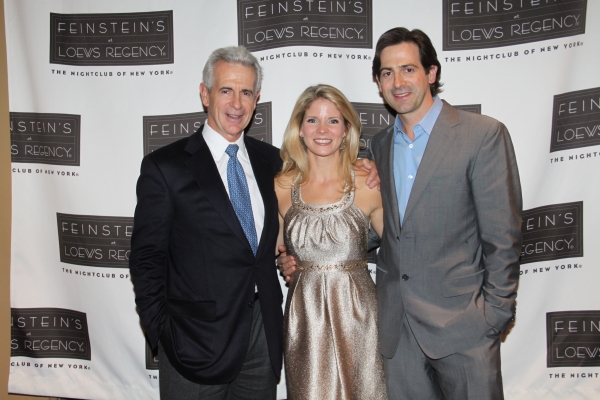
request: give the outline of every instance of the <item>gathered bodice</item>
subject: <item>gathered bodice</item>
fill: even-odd
[[[292,204],[284,218],[284,240],[289,254],[295,255],[298,261],[298,270],[306,270],[351,269],[357,266],[362,266],[366,264],[368,234],[370,223],[367,217],[354,203],[354,190],[345,193],[339,201],[331,204],[321,205],[306,204],[302,199],[300,185],[293,185],[291,190]]]

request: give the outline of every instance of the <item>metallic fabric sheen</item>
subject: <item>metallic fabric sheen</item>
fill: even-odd
[[[325,205],[309,205],[302,201],[299,187],[292,186],[292,206],[286,214],[284,220],[284,240],[289,254],[295,255],[298,261],[297,271],[292,275],[286,303],[284,322],[284,345],[285,367],[288,399],[332,400],[367,399],[387,399],[384,379],[382,358],[379,351],[377,325],[377,310],[375,286],[368,271],[366,262],[369,220],[353,202],[354,192],[347,193],[336,203]]]

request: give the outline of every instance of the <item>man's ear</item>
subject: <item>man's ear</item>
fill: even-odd
[[[206,87],[204,83],[201,83],[200,86],[200,94],[202,103],[207,109],[209,106],[209,91],[207,87]]]
[[[438,67],[434,65],[432,65],[428,73],[428,83],[431,84],[435,83]]]

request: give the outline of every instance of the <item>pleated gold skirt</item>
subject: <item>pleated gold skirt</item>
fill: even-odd
[[[289,399],[298,400],[304,399],[313,400],[387,399],[384,380],[383,365],[378,345],[377,310],[375,287],[366,266],[345,270],[341,269],[297,271],[293,276],[287,298],[284,325],[284,340],[285,374]]]

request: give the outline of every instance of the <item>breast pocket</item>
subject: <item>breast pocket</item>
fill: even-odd
[[[432,177],[428,184],[428,187],[445,186],[455,186],[460,184],[460,181],[455,177],[457,176],[443,175],[437,175],[433,177]]]

